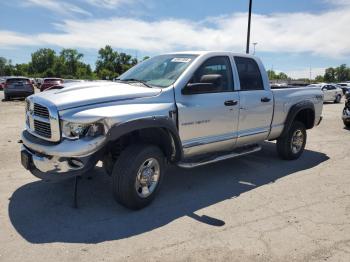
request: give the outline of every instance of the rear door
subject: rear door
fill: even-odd
[[[197,93],[187,94],[176,93],[176,102],[178,110],[179,133],[183,144],[185,157],[195,156],[194,155],[218,151],[230,150],[234,147],[236,140],[236,133],[238,121],[238,111],[239,105],[238,92],[234,92],[234,86],[231,62],[229,56],[216,56],[207,59],[200,65],[191,78],[190,83],[200,83],[203,76],[212,75],[220,75],[221,79],[220,83],[196,92]]]
[[[258,64],[254,59],[247,57],[242,57],[236,56],[234,59],[239,77],[240,86],[239,95],[240,102],[237,146],[263,141],[268,136],[270,129],[272,118],[274,101],[272,92],[268,86],[264,87],[263,79],[261,73],[262,68],[260,69]]]

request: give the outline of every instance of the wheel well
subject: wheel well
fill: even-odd
[[[110,142],[107,146],[106,150],[106,154],[110,154],[115,162],[122,150],[131,144],[141,143],[157,145],[162,151],[168,160],[172,162],[176,160],[176,150],[178,150],[175,145],[174,141],[174,137],[172,136],[171,132],[164,128],[145,128],[143,129],[135,130],[120,137],[116,140]]]
[[[295,117],[295,121],[299,121],[303,123],[307,129],[311,129],[314,125],[315,118],[315,114],[314,110],[310,109],[311,108],[307,108],[299,111]]]

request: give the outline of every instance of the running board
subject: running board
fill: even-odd
[[[262,146],[258,145],[252,145],[254,146],[250,146],[237,149],[232,152],[229,153],[224,155],[215,155],[215,156],[211,158],[203,159],[201,161],[195,162],[180,162],[176,165],[182,168],[187,168],[187,169],[201,166],[225,160],[241,156],[260,151]]]

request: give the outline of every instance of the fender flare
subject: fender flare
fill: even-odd
[[[287,117],[285,121],[285,125],[283,130],[280,136],[281,137],[285,136],[290,128],[295,118],[299,112],[305,109],[309,109],[313,111],[315,114],[315,108],[313,103],[309,101],[302,101],[292,106],[289,111]],[[311,129],[314,125],[314,123],[313,123]]]
[[[181,140],[178,133],[178,130],[174,121],[174,120],[169,117],[163,116],[165,117],[150,117],[132,120],[117,124],[113,125],[108,131],[107,136],[107,142],[114,141],[126,134],[135,131],[148,128],[161,128],[168,132],[169,138],[173,140],[174,147],[176,152],[175,157],[175,161],[178,161],[182,159],[183,155],[182,145]]]

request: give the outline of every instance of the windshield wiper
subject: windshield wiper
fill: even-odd
[[[120,79],[117,78],[116,80],[123,82],[137,82],[141,83],[146,86],[150,88],[151,88],[153,87],[149,85],[148,86],[147,81],[136,79],[134,78]]]

